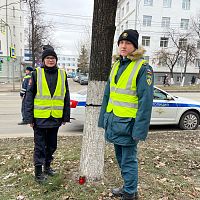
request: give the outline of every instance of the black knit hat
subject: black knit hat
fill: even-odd
[[[45,49],[42,54],[42,61],[44,61],[45,57],[50,56],[54,56],[56,59],[56,63],[58,59],[57,56],[57,54],[55,52],[53,48],[48,48],[50,49]]]
[[[138,44],[139,32],[138,34],[137,30],[127,29],[128,30],[124,30],[119,37],[118,41],[118,45],[119,47],[119,43],[121,40],[125,40],[129,41],[133,44],[136,49],[138,49]]]
[[[29,66],[25,68],[27,69],[25,70],[33,71],[33,68],[31,66]]]

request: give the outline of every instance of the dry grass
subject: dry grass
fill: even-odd
[[[34,181],[32,161],[33,145],[33,138],[5,139],[0,140],[0,176],[1,180],[0,185],[0,199],[5,200],[19,199],[34,200],[65,200],[69,199],[84,200],[100,200],[113,199],[110,195],[110,189],[117,186],[121,186],[122,182],[114,155],[113,149],[111,144],[106,144],[105,163],[105,176],[103,181],[92,184],[88,183],[84,185],[79,185],[77,181],[77,177],[79,165],[81,142],[81,137],[59,137],[58,149],[55,156],[54,167],[59,171],[59,175],[48,179],[47,184],[39,185]],[[179,200],[200,199],[200,139],[200,131],[189,131],[175,132],[174,131],[161,133],[155,132],[150,132],[148,141],[140,143],[139,148],[139,191],[141,200]]]

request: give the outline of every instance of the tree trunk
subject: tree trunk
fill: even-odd
[[[170,77],[171,75],[170,79],[170,83],[168,84],[173,85],[174,84],[173,71],[173,66],[170,70]]]
[[[185,80],[185,76],[184,74],[181,82],[181,87],[185,86],[184,85]]]
[[[115,18],[117,6],[117,0],[94,0],[94,11],[93,15],[92,36],[91,56],[90,60],[89,75],[89,80],[87,96],[86,114],[86,118],[84,126],[82,146],[81,152],[80,167],[80,175],[85,176],[87,181],[94,181],[99,180],[103,178],[104,156],[104,138],[103,129],[97,127],[98,120],[100,108],[102,101],[103,93],[107,79],[108,79],[111,67],[113,41],[115,30]]]

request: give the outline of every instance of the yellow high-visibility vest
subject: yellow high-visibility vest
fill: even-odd
[[[65,82],[66,80],[66,76],[64,70],[58,69],[58,75],[56,88],[54,93],[52,97],[51,96],[44,72],[44,68],[36,68],[37,76],[37,91],[36,95],[34,99],[34,118],[50,118],[48,117],[52,116],[55,118],[62,118],[63,115],[64,101],[66,90]]]
[[[115,63],[111,71],[110,78],[110,95],[108,104],[106,110],[106,112],[113,112],[116,116],[120,117],[124,117],[135,118],[138,110],[138,98],[136,92],[137,87],[136,85],[136,81],[138,73],[141,67],[146,61],[142,59],[141,59],[137,61],[133,61],[129,64],[121,75],[116,85],[115,81],[115,77],[117,74],[119,68],[120,62],[118,61]]]

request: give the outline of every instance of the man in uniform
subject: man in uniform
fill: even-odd
[[[139,140],[144,140],[146,139],[149,127],[153,100],[153,71],[146,61],[142,58],[145,51],[142,47],[138,49],[138,41],[139,35],[136,30],[128,29],[123,32],[118,39],[119,53],[119,57],[113,65],[108,82],[105,89],[104,96],[100,113],[98,126],[105,129],[105,137],[107,141],[113,143],[116,156],[124,183],[122,187],[116,188],[112,190],[113,196],[119,196],[123,200],[134,200],[138,199],[138,170],[137,151],[137,147]]]
[[[21,111],[22,117],[22,121],[17,124],[19,125],[23,125],[27,123],[23,120],[25,120],[24,112],[25,108],[25,98],[28,84],[29,80],[31,77],[31,73],[33,70],[34,69],[30,66],[29,66],[27,67],[26,68],[25,73],[26,73],[25,77],[23,79],[22,86],[20,92],[20,96],[22,100]]]
[[[41,68],[39,67],[33,72],[28,87],[26,101],[26,122],[33,128],[34,132],[34,155],[35,177],[36,181],[40,183],[46,181],[46,174],[51,176],[55,175],[55,170],[51,169],[51,164],[53,159],[53,155],[57,148],[57,136],[59,127],[70,121],[70,100],[69,91],[66,73],[65,71],[57,67],[57,55],[52,47],[44,50],[42,56],[42,61],[43,65]]]

